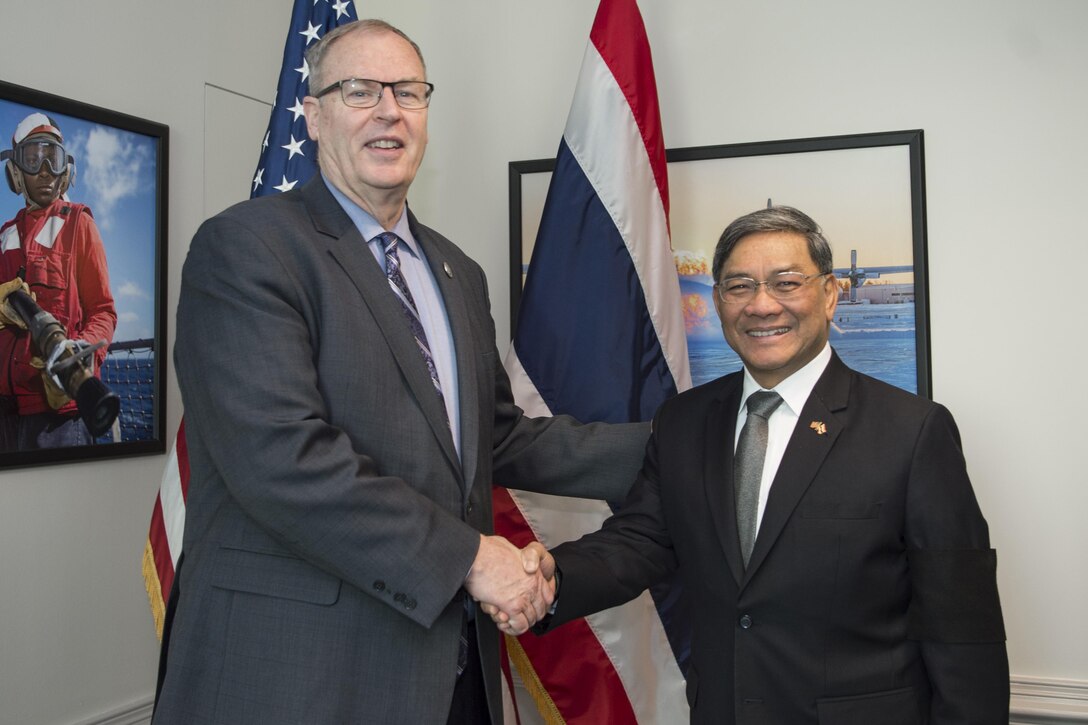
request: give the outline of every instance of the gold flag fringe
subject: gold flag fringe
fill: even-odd
[[[516,637],[509,635],[504,635],[508,655],[539,712],[547,725],[565,725],[565,721],[547,690],[541,682],[527,655]]]
[[[163,632],[165,611],[165,604],[162,598],[161,585],[155,563],[153,550],[149,539],[145,545],[142,560],[142,572],[157,636],[161,642]]]

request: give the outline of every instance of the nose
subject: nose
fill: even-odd
[[[745,313],[757,316],[766,316],[777,314],[782,308],[780,302],[770,294],[766,281],[757,285],[754,295],[745,306]]]
[[[374,108],[377,115],[383,118],[395,119],[400,117],[402,109],[396,101],[393,88],[390,85],[382,88],[377,105]]]

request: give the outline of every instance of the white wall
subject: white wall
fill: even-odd
[[[1088,570],[1082,563],[1088,540],[1080,520],[1088,505],[1088,487],[1079,449],[1080,415],[1088,402],[1081,365],[1083,314],[1088,298],[1076,280],[1088,265],[1088,238],[1078,212],[1088,198],[1083,120],[1088,114],[1088,4],[1074,0],[877,3],[849,0],[754,2],[640,0],[654,54],[667,146],[677,147],[918,128],[925,129],[934,395],[957,415],[977,492],[999,554],[999,572],[1013,672],[1018,676],[1088,682]],[[6,471],[0,479],[0,723],[71,723],[147,699],[153,683],[156,652],[139,575],[139,557],[163,457]],[[262,124],[261,109],[243,98],[272,99],[290,1],[230,0],[177,3],[59,0],[47,15],[65,18],[65,27],[104,28],[57,50],[29,50],[47,35],[22,39],[15,28],[42,27],[43,10],[24,0],[5,7],[0,40],[0,78],[170,124],[170,324],[184,248],[204,213],[216,211],[217,188],[239,186],[233,198],[243,198],[256,156],[239,151],[235,183],[216,170],[205,187],[203,161],[224,133],[234,100],[246,109],[246,125]],[[360,0],[362,12],[399,24],[423,46],[436,92],[430,115],[431,148],[409,199],[418,215],[457,241],[486,267],[500,337],[507,328],[507,162],[555,154],[596,4],[593,0],[516,3],[500,0]],[[168,401],[171,436],[181,412],[171,369]]]
[[[140,574],[140,562],[152,505],[166,457],[148,456],[116,461],[58,465],[0,472],[0,725],[71,724],[130,709],[151,699],[157,663],[157,644]],[[191,236],[204,217],[205,95],[225,95],[207,83],[272,103],[291,0],[189,0],[169,3],[132,0],[60,0],[47,4],[9,0],[0,12],[0,79],[170,125],[168,264],[168,322],[170,347],[180,268]],[[258,131],[248,140],[249,148],[236,150],[244,165],[236,199],[248,195],[245,177],[252,172],[261,138]],[[171,366],[168,375],[168,434],[172,438],[182,411]],[[0,138],[7,139],[12,129],[0,130]]]
[[[934,397],[951,408],[960,424],[970,468],[996,549],[1014,674],[1088,681],[1088,568],[1083,564],[1088,538],[1081,520],[1088,507],[1088,482],[1078,446],[1085,395],[1081,312],[1088,304],[1083,285],[1061,281],[1074,270],[1088,269],[1088,234],[1079,214],[1088,197],[1088,154],[1083,138],[1088,107],[1088,4],[1073,0],[880,3],[844,0],[786,3],[641,0],[654,57],[666,144],[677,147],[920,128],[925,130]],[[506,330],[507,161],[552,156],[558,144],[596,2],[565,0],[543,4],[411,2],[368,2],[368,10],[402,24],[424,48],[436,90],[431,112],[431,150],[411,199],[415,209],[481,260],[488,272],[498,330]]]

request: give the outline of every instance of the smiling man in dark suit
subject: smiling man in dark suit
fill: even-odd
[[[518,549],[491,533],[492,483],[559,494],[621,499],[637,473],[648,425],[580,425],[569,418],[527,419],[515,405],[497,353],[484,272],[451,242],[416,220],[405,200],[425,151],[431,91],[420,50],[402,32],[380,21],[362,21],[332,30],[307,53],[312,94],[303,101],[310,136],[318,142],[321,174],[299,190],[242,203],[204,223],[192,242],[182,277],[174,361],[184,402],[191,474],[182,557],[168,608],[154,724],[309,725],[502,722],[498,632],[486,617],[477,624],[475,599],[494,604],[522,630],[544,613],[554,590]]]
[[[677,568],[694,626],[687,686],[692,722],[722,725],[900,725],[1008,722],[1009,684],[1003,625],[995,578],[996,558],[968,477],[955,422],[944,407],[848,369],[829,346],[829,328],[838,298],[829,245],[813,219],[790,207],[773,207],[742,216],[725,230],[716,248],[713,266],[715,303],[727,341],[742,359],[745,369],[686,392],[663,404],[656,416],[643,468],[624,506],[600,531],[556,548],[542,568],[559,567],[560,589],[553,616],[537,627],[542,632],[571,619],[627,601]]]

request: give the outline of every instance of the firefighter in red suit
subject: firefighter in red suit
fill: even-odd
[[[65,326],[69,338],[78,345],[112,341],[117,318],[109,283],[106,255],[99,233],[88,206],[67,201],[65,192],[73,184],[76,170],[74,158],[66,152],[61,132],[54,120],[41,113],[31,113],[14,129],[12,148],[1,153],[9,188],[26,199],[26,206],[0,228],[0,452],[84,445],[94,443],[71,400],[42,371],[43,364],[21,319],[14,315],[6,298],[14,288],[28,290],[39,306]],[[108,351],[105,346],[93,355],[97,375]]]

